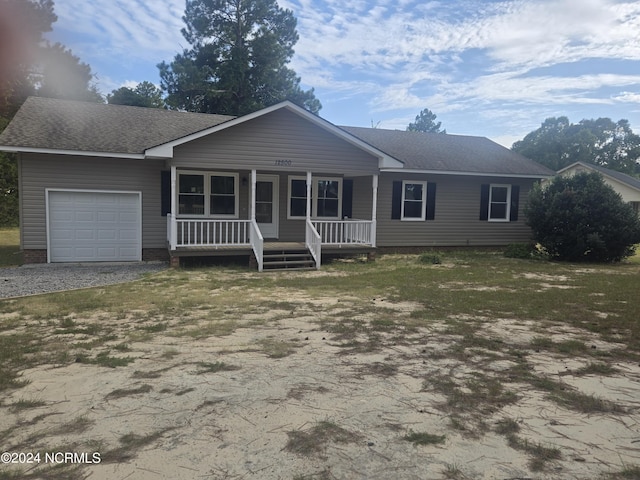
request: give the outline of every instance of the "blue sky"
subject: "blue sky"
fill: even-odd
[[[449,133],[485,136],[507,146],[538,127],[548,117],[566,115],[573,123],[585,118],[606,117],[629,120],[634,131],[640,134],[640,2],[609,0],[438,0],[279,0],[279,6],[291,9],[298,20],[299,39],[291,66],[302,79],[304,89],[312,87],[323,106],[321,116],[338,125],[404,129],[424,107],[433,111]],[[170,62],[176,53],[189,46],[180,33],[185,0],[54,0],[58,19],[49,38],[63,43],[92,68],[103,95],[121,86],[133,86],[144,80],[159,84],[157,64],[162,61]]]

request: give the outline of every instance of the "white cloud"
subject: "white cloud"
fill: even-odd
[[[280,6],[292,9],[298,21],[299,42],[291,65],[306,85],[322,92],[322,103],[359,99],[365,117],[383,113],[390,116],[383,124],[406,126],[421,109],[429,108],[440,116],[490,118],[501,124],[506,137],[520,129],[538,125],[545,115],[568,110],[575,106],[612,107],[640,103],[640,75],[615,70],[612,61],[639,62],[640,56],[640,2],[620,0],[509,0],[486,2],[474,0],[444,0],[424,2],[415,0],[279,0]],[[126,84],[137,76],[131,74],[132,67],[145,62],[157,76],[156,63],[170,60],[187,45],[179,31],[183,26],[184,0],[56,0],[55,9],[59,16],[54,32],[100,75],[100,84],[106,92]],[[119,77],[111,69],[113,64],[121,65],[126,72]],[[571,75],[568,65],[583,65],[579,74]],[[607,59],[609,70],[598,67],[597,59]],[[75,44],[67,41],[73,33]],[[150,78],[143,76],[130,84]]]
[[[628,103],[636,103],[640,104],[640,93],[634,92],[623,92],[620,94],[612,97],[613,100],[617,102]]]
[[[94,0],[87,2],[80,0],[57,0],[54,6],[60,20],[54,25],[55,31],[71,32],[87,39],[81,45],[81,49],[89,56],[104,56],[113,55],[127,61],[132,58],[158,61],[165,53],[181,51],[180,42],[185,43],[180,33],[183,23],[181,17],[184,11],[184,2],[180,0]]]
[[[352,72],[379,70],[383,76],[391,70],[406,85],[407,79],[426,68],[459,63],[458,54],[473,50],[483,52],[494,63],[486,65],[486,69],[495,72],[523,72],[540,67],[592,58],[613,58],[640,59],[639,35],[640,7],[638,3],[618,4],[601,0],[549,0],[541,2],[508,1],[478,9],[478,2],[452,2],[437,9],[432,8],[429,16],[416,15],[414,10],[402,10],[399,6],[386,17],[382,7],[370,9],[368,14],[348,2],[290,3],[299,21],[300,40],[296,54],[305,61],[296,63],[304,68],[297,72],[305,77],[315,69],[331,70],[348,69]],[[463,18],[452,18],[452,8],[467,9]],[[525,90],[516,93],[527,95]]]

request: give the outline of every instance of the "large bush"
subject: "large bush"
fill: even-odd
[[[632,207],[623,201],[622,197],[606,184],[599,173],[578,173],[571,177],[558,176],[545,186],[535,186],[530,195],[528,204],[525,209],[528,224],[533,230],[534,240],[540,244],[552,258],[559,260],[604,262],[617,261],[634,254],[634,244],[640,243],[640,221],[634,212]]]

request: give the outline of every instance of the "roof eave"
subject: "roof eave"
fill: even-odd
[[[0,151],[15,153],[34,153],[43,154],[66,155],[80,156],[117,158],[128,159],[144,159],[146,158],[144,154],[113,152],[87,151],[44,148],[28,147],[4,146],[0,145]]]
[[[550,174],[533,174],[535,173],[525,174],[504,173],[486,172],[458,171],[448,170],[409,169],[396,168],[383,168],[380,173],[402,173],[440,175],[472,176],[509,178],[517,178],[540,179],[554,177]]]

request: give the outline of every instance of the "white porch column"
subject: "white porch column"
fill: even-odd
[[[254,168],[251,172],[251,199],[250,220],[253,221],[256,219],[256,190],[257,176],[257,172]]]
[[[177,213],[177,191],[176,187],[177,183],[177,170],[176,166],[171,166],[171,218],[170,241],[170,249],[175,251],[177,244],[177,221],[176,217]]]
[[[311,199],[312,191],[312,174],[309,170],[307,173],[306,186],[307,186],[306,209],[306,217],[310,222],[311,216],[311,211],[312,203]]]
[[[377,200],[378,186],[379,176],[376,174],[374,174],[372,184],[373,189],[372,208],[372,225],[371,238],[372,246],[376,247],[377,222]]]

